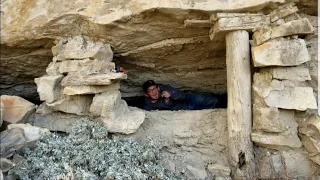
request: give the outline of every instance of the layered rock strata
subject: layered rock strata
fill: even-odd
[[[101,42],[95,42],[86,37],[80,36],[76,36],[70,38],[62,39],[57,42],[56,46],[52,47],[53,59],[46,70],[47,75],[35,79],[40,100],[45,101],[44,105],[55,111],[57,111],[79,115],[92,115],[98,118],[107,128],[111,132],[116,132],[128,134],[135,132],[144,120],[145,116],[144,112],[137,110],[131,111],[128,107],[125,101],[121,99],[121,95],[119,90],[120,86],[119,84],[120,80],[128,78],[126,74],[115,72],[115,65],[113,61],[113,53],[109,44],[105,44]]]

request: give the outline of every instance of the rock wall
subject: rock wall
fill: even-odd
[[[271,26],[264,29],[260,29],[253,33],[253,37],[254,43],[252,49],[252,53],[253,63],[257,70],[254,74],[253,79],[253,131],[251,135],[252,140],[259,148],[257,150],[257,158],[259,170],[259,178],[298,178],[306,179],[319,177],[319,158],[320,148],[319,144],[320,140],[318,136],[320,130],[319,126],[320,120],[315,111],[318,108],[316,99],[317,87],[317,74],[315,71],[317,62],[316,45],[317,33],[314,34],[314,29],[313,25],[314,17],[292,13],[284,13],[290,11],[290,8],[282,7],[270,13],[272,22],[272,15],[276,15]]]

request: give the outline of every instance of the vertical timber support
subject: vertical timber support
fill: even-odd
[[[254,164],[253,145],[250,137],[252,125],[252,114],[251,91],[250,53],[249,40],[249,33],[244,30],[237,30],[228,33],[226,36],[226,53],[227,75],[228,106],[227,112],[229,140],[230,164],[234,167],[233,174],[236,179],[241,178],[253,179],[254,175]]]

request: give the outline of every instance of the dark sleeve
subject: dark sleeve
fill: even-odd
[[[152,105],[151,101],[147,98],[146,97],[144,105],[144,109],[148,111],[152,110]]]
[[[172,99],[176,100],[180,100],[185,99],[185,94],[181,91],[177,89],[167,85],[161,85],[160,87],[161,91],[161,93],[164,91],[168,91],[170,94]]]

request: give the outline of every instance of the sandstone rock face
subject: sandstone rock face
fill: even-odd
[[[207,179],[214,179],[214,175],[207,170],[208,164],[213,164],[218,163],[226,168],[230,166],[228,162],[228,155],[229,155],[227,138],[228,140],[226,109],[217,109],[213,110],[189,111],[146,111],[146,119],[136,133],[130,135],[130,137],[142,142],[147,142],[150,138],[154,140],[159,140],[162,154],[166,159],[170,160],[170,167],[175,173],[186,172],[188,164],[190,166],[188,172],[192,176],[190,170],[194,169],[193,174],[198,176],[189,179],[199,179],[205,175],[206,173]],[[169,164],[168,162],[164,161],[163,164]]]
[[[1,117],[2,121],[9,123],[21,123],[26,121],[35,110],[35,105],[32,103],[22,98],[15,96],[10,96],[2,95],[1,98]]]
[[[306,46],[305,41],[301,39],[295,40],[284,40],[284,39],[281,41],[273,41],[267,42],[261,45],[256,47],[252,47],[252,53],[254,65],[255,67],[274,66],[295,66],[299,65],[308,61],[310,61],[310,57],[307,50]]]

